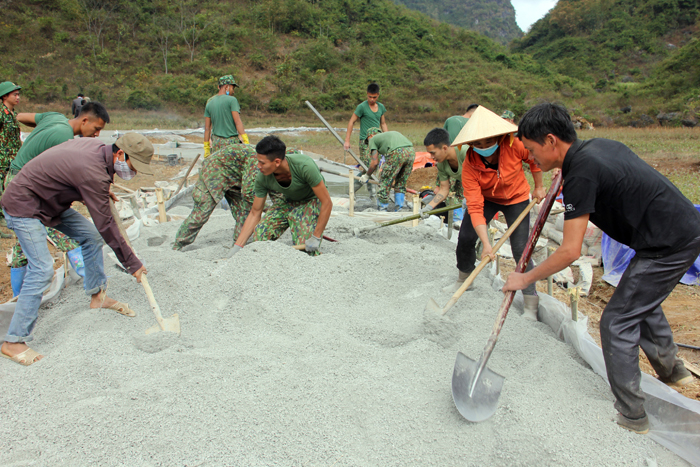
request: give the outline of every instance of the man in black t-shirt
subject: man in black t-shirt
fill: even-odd
[[[649,431],[649,423],[644,407],[644,397],[640,388],[639,347],[644,351],[661,381],[673,387],[691,383],[693,378],[677,355],[678,348],[673,341],[673,334],[660,306],[700,253],[700,214],[689,200],[670,182],[621,143],[603,139],[579,140],[565,107],[548,103],[535,106],[526,113],[519,125],[519,137],[544,172],[557,168],[563,170],[565,215],[563,242],[554,254],[537,267],[523,274],[511,273],[507,279],[502,291],[518,290],[565,268],[579,257],[583,239],[589,220],[618,242],[625,244],[637,251],[603,312],[600,323],[601,341],[609,382],[616,400],[615,407],[618,411],[617,424],[641,434]]]

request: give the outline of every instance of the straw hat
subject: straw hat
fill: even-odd
[[[457,146],[483,139],[517,132],[519,127],[505,120],[496,114],[480,105],[475,111],[454,140],[451,146]]]

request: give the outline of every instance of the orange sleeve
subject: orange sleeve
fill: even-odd
[[[468,212],[473,226],[482,225],[486,225],[486,220],[483,213],[484,204],[484,200],[479,182],[479,175],[477,171],[473,169],[469,163],[469,154],[463,163],[462,172],[462,180],[463,192],[467,205]]]

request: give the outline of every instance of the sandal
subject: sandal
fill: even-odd
[[[100,292],[102,300],[102,305],[101,303],[100,308],[106,309],[110,309],[116,311],[121,314],[130,317],[136,317],[136,312],[131,309],[127,303],[120,302],[115,300],[115,303],[110,306],[104,306],[104,302],[106,298],[106,289]]]
[[[10,356],[0,352],[0,355],[5,358],[9,359],[24,366],[29,366],[37,362],[36,358],[44,356],[30,348],[28,349],[21,353],[14,356]]]

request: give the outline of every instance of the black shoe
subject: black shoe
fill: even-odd
[[[647,415],[645,414],[642,418],[636,419],[630,419],[619,413],[618,413],[615,420],[617,424],[624,428],[634,432],[638,434],[648,434],[650,427]]]
[[[669,386],[675,388],[683,386],[689,384],[693,382],[693,376],[685,367],[684,363],[680,361],[675,364],[672,372],[670,376],[666,377],[659,377],[658,379]]]

